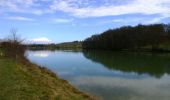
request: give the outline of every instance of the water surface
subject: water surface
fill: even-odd
[[[74,86],[83,91],[102,98],[105,100],[170,100],[170,54],[162,54],[140,53],[114,52],[108,51],[83,51],[61,50],[50,51],[48,50],[40,50],[38,51],[27,51],[27,56],[30,61],[39,65],[44,66],[54,72],[60,77],[67,80]]]

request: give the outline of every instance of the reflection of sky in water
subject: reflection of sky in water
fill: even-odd
[[[84,55],[80,52],[74,52],[68,51],[70,52],[57,51],[53,52],[47,51],[29,51],[28,54],[28,58],[32,61],[40,65],[45,66],[51,70],[56,73],[61,77],[67,80],[72,84],[80,89],[101,97],[105,98],[107,100],[160,100],[169,100],[170,96],[170,76],[167,74],[165,74],[160,78],[159,79],[149,75],[150,74],[144,73],[139,75],[138,73],[131,71],[133,72],[124,72],[120,70],[113,70],[109,69],[103,65],[98,63],[93,62],[90,60],[84,57]],[[43,55],[48,55],[46,56],[42,56]],[[37,55],[41,55],[41,56],[37,56]]]
[[[77,84],[75,85],[86,91],[91,92],[97,95],[99,95],[110,99],[111,100],[115,99],[116,100],[169,100],[170,96],[170,76],[165,75],[160,79],[152,78],[150,77],[138,80],[139,79],[129,79],[117,77],[105,77],[101,76],[83,77],[77,77],[72,80],[73,84]]]
[[[35,52],[31,55],[37,57],[44,58],[48,57],[51,53],[50,51],[33,51]]]

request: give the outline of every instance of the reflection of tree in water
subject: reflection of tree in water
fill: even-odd
[[[101,63],[102,64],[106,67],[110,69],[120,70],[124,72],[135,72],[139,74],[147,73],[148,74],[156,77],[160,77],[166,73],[170,74],[170,54],[160,54],[142,53],[126,53],[120,52],[102,51],[83,51],[84,56],[89,59],[95,62]]]

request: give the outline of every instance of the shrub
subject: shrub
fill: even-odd
[[[7,42],[2,42],[1,45],[4,50],[4,55],[8,57],[16,58],[20,56],[21,57],[23,57],[25,52],[25,46],[17,42],[5,41]]]
[[[16,34],[16,30],[13,29],[10,31],[12,36],[8,39],[2,42],[1,43],[1,48],[3,48],[4,54],[4,56],[11,57],[11,58],[15,58],[16,59],[18,57],[24,57],[24,55],[26,48],[23,44],[22,46],[22,42],[21,39],[18,38]]]

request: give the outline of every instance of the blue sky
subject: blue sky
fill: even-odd
[[[18,30],[18,34],[28,42],[36,43],[34,42],[44,43],[53,42],[58,43],[62,42],[78,40],[82,40],[94,34],[100,33],[108,29],[113,28],[119,27],[125,25],[149,24],[158,23],[170,23],[170,0],[0,0],[0,38],[5,38],[9,36],[10,29],[15,28]]]

